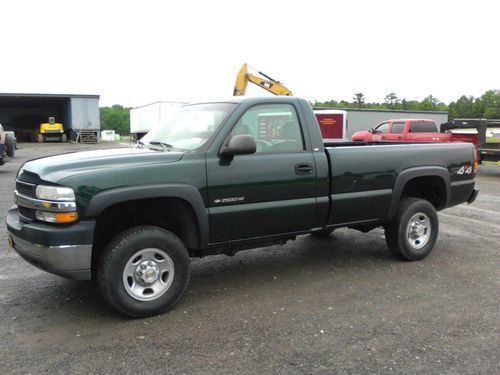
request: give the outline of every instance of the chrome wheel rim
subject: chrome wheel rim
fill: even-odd
[[[425,213],[419,212],[412,216],[407,227],[407,240],[410,246],[415,249],[418,250],[424,247],[428,242],[432,231],[431,227],[431,223],[429,217]]]
[[[141,301],[150,301],[156,299],[168,291],[173,281],[175,272],[173,260],[165,251],[157,248],[146,248],[135,253],[128,261],[123,272],[123,284],[128,294],[135,299]]]

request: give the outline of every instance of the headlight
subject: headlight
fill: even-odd
[[[36,198],[54,201],[75,201],[75,196],[73,190],[70,188],[64,187],[52,186],[38,185],[36,188]]]

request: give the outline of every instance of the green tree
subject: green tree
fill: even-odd
[[[353,99],[354,99],[354,103],[360,108],[362,108],[364,105],[365,101],[365,97],[363,93],[355,93]]]
[[[475,117],[482,117],[491,119],[496,117],[496,119],[500,118],[500,90],[487,90],[481,97],[476,99],[474,103],[473,110]]]
[[[383,103],[366,103],[363,93],[355,93],[353,99],[355,101],[350,103],[344,100],[338,101],[332,99],[325,102],[316,102],[314,106],[319,107],[350,108],[361,105],[365,108],[372,109],[392,109],[432,111],[449,111],[449,119],[458,118],[500,118],[500,89],[486,91],[481,97],[477,98],[463,95],[457,100],[452,102],[448,105],[440,101],[434,95],[429,95],[421,101],[413,100],[400,99],[392,92],[386,95]]]
[[[394,108],[396,104],[397,104],[401,101],[400,100],[393,91],[392,93],[387,94],[384,99],[386,104],[391,108]]]
[[[448,110],[448,108],[444,103],[440,102],[437,98],[432,95],[429,95],[420,102],[420,110],[427,111]]]
[[[410,100],[402,99],[401,104],[401,109],[404,110],[420,110],[420,102],[416,100]]]
[[[468,97],[463,95],[455,102],[451,102],[448,107],[449,111],[449,117],[453,119],[458,118],[470,118],[474,117],[474,98],[471,96]]]
[[[100,114],[101,130],[115,130],[116,133],[122,135],[127,135],[130,133],[129,114],[129,108],[126,108],[120,105],[116,104],[110,107],[100,107]]]

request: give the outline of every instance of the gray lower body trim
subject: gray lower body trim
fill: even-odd
[[[92,244],[84,245],[45,246],[27,241],[20,238],[10,231],[8,231],[12,246],[16,252],[24,258],[29,263],[43,270],[66,278],[80,280],[87,280],[91,279],[91,262]]]

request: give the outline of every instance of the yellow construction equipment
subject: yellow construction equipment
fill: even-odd
[[[248,72],[248,67],[245,62],[240,70],[237,75],[237,76],[233,93],[234,96],[240,96],[245,95],[246,90],[248,82],[250,82],[276,95],[291,96],[293,95],[292,92],[281,83],[273,79],[267,75],[259,71],[258,73],[264,77],[264,78],[254,75]]]
[[[66,142],[67,140],[66,136],[64,132],[64,128],[62,123],[55,123],[55,117],[49,117],[48,122],[40,124],[39,135],[39,142],[42,143],[47,141],[54,140],[62,142]]]

